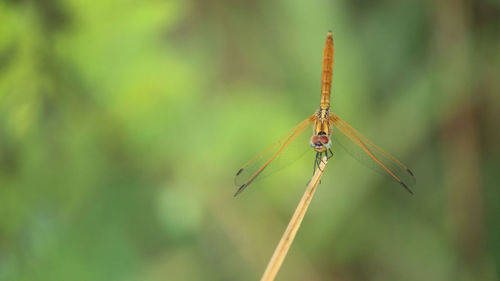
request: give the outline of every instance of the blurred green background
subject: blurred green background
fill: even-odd
[[[172,1],[4,0],[0,2],[0,280],[259,280],[312,172],[313,152],[281,172],[257,182],[235,199],[234,175],[240,166],[315,111],[319,107],[321,59],[327,30],[333,30],[336,49],[332,99],[335,112],[374,142],[412,168],[418,180],[412,197],[403,188],[361,165],[337,147],[277,280],[495,280],[499,277],[500,259],[500,148],[500,32],[500,5],[498,1],[366,1]]]

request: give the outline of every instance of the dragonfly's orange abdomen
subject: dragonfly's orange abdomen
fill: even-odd
[[[329,31],[327,37],[324,50],[322,66],[322,75],[321,96],[320,109],[329,109],[330,105],[330,98],[332,78],[333,63],[334,53],[333,36],[331,31]]]

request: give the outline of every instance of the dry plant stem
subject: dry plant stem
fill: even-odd
[[[325,156],[321,162],[318,169],[315,172],[312,178],[289,223],[277,247],[276,248],[272,257],[268,264],[266,269],[260,281],[270,281],[274,280],[288,251],[299,228],[321,177],[328,160]]]

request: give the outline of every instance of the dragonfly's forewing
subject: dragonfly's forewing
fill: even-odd
[[[410,187],[412,187],[417,183],[414,174],[406,166],[389,154],[378,147],[336,115],[331,112],[330,119],[333,124],[332,136],[334,143],[337,143],[356,159],[366,166],[371,168],[376,171],[383,174],[388,175],[399,183],[411,193]]]
[[[236,191],[235,196],[241,192],[258,177],[263,177],[263,174],[269,172],[269,165],[277,166],[275,162],[280,161],[283,157],[284,154],[291,154],[287,151],[296,150],[295,148],[291,149],[291,143],[299,136],[313,123],[316,118],[316,113],[300,123],[278,141],[259,154],[247,163],[240,169],[238,171],[235,177],[235,185],[239,187],[237,193]],[[311,149],[307,141],[301,145],[301,151],[304,152]]]

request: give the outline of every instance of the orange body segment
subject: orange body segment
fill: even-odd
[[[330,96],[331,90],[332,76],[334,53],[334,48],[332,32],[329,30],[327,37],[324,50],[322,66],[322,73],[321,92],[321,96],[320,109],[329,109],[330,105]]]

